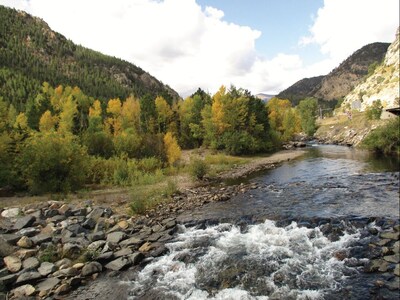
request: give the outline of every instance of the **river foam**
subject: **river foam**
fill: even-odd
[[[358,239],[360,235],[358,231],[341,235],[337,241],[331,241],[323,235],[320,229],[301,227],[294,222],[285,227],[278,227],[275,222],[266,219],[264,223],[242,227],[226,224],[222,224],[202,229],[181,227],[182,231],[172,243],[168,244],[169,254],[154,260],[143,269],[131,283],[131,299],[319,299],[323,299],[325,294],[340,287],[341,283],[349,272],[344,263],[346,259],[337,254],[346,252],[352,243]]]

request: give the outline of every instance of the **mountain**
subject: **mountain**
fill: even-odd
[[[54,31],[42,20],[24,12],[0,6],[0,96],[12,103],[17,110],[22,111],[26,102],[32,99],[45,81],[54,86],[62,85],[79,86],[85,94],[103,100],[119,97],[123,99],[132,94],[138,97],[163,95],[168,101],[179,97],[178,93],[137,66],[126,61],[97,52],[75,44],[60,34]]]
[[[276,96],[279,98],[288,99],[295,105],[297,105],[299,101],[308,97],[313,96],[315,90],[320,88],[322,80],[326,76],[319,76],[315,77],[307,78],[302,79],[283,91]]]
[[[355,87],[353,91],[346,96],[342,105],[358,109],[362,111],[367,107],[371,106],[375,100],[380,100],[384,108],[392,108],[400,106],[399,91],[399,78],[400,74],[399,61],[400,56],[399,45],[400,44],[399,37],[399,29],[398,27],[394,41],[388,48],[386,55],[382,64],[376,67],[374,71],[366,80]]]
[[[278,94],[278,98],[286,98],[290,100],[295,104],[301,99],[308,97],[313,97],[325,101],[330,101],[337,100],[345,96],[358,84],[363,81],[365,77],[368,73],[371,65],[379,64],[383,59],[390,44],[388,43],[373,43],[365,46],[355,52],[327,75],[303,79],[297,82],[287,89]]]
[[[260,99],[264,102],[267,102],[272,98],[276,96],[271,94],[258,93],[258,94],[254,96]]]

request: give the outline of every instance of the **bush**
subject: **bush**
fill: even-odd
[[[383,108],[383,107],[380,100],[375,100],[372,105],[366,109],[366,116],[368,120],[378,120],[380,119]]]
[[[87,174],[89,158],[85,147],[80,146],[75,137],[71,135],[63,136],[53,132],[47,133],[38,133],[26,140],[25,145],[22,151],[20,165],[21,171],[29,189],[32,193],[53,192],[61,192],[65,193],[79,189],[84,185]]]
[[[400,135],[399,131],[400,125],[400,118],[396,117],[394,120],[390,120],[387,124],[383,126],[378,128],[370,133],[368,135],[362,142],[361,146],[369,150],[380,153],[389,154],[395,154],[400,155]]]
[[[192,159],[191,161],[189,171],[190,169],[190,173],[193,178],[202,180],[209,170],[209,167],[205,161],[197,158],[196,159]]]

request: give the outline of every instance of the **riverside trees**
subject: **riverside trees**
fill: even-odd
[[[114,98],[104,102],[84,94],[78,87],[63,86],[53,87],[44,82],[41,89],[34,97],[34,101],[24,109],[16,109],[10,101],[0,100],[0,167],[0,186],[10,185],[16,189],[26,189],[32,192],[65,192],[78,189],[88,183],[125,184],[142,177],[146,174],[157,171],[160,166],[175,166],[181,154],[181,148],[188,149],[201,146],[224,151],[230,154],[244,154],[269,151],[276,147],[280,140],[289,139],[291,135],[299,130],[300,123],[298,114],[285,100],[273,99],[266,106],[262,101],[243,89],[221,87],[212,97],[200,89],[187,99],[172,101],[159,96],[154,98],[146,97],[139,99],[129,95],[126,99]]]

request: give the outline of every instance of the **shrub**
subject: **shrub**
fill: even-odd
[[[209,167],[205,161],[197,158],[196,159],[192,159],[190,164],[190,168],[189,168],[191,176],[195,178],[195,179],[199,179],[202,180],[209,170]]]
[[[368,120],[378,120],[380,119],[383,108],[382,104],[380,100],[375,100],[372,105],[366,109],[366,116]]]
[[[49,192],[62,192],[64,193],[76,190],[82,187],[85,181],[87,175],[89,158],[85,147],[80,146],[74,136],[70,135],[65,136],[52,132],[47,133],[38,133],[26,140],[25,145],[22,151],[20,165],[21,171],[29,189],[32,193]]]
[[[369,150],[381,153],[390,154],[395,154],[400,155],[400,135],[399,131],[400,125],[400,118],[396,117],[394,120],[390,120],[387,124],[376,129],[370,133],[368,135],[363,141],[361,146]]]

